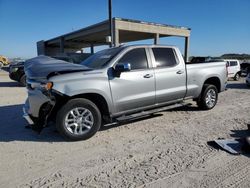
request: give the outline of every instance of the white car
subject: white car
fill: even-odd
[[[250,74],[249,72],[246,78],[246,83],[249,88],[250,86]]]
[[[238,60],[232,59],[224,59],[226,60],[223,60],[227,62],[228,72],[228,78],[232,78],[237,81],[240,79],[241,71],[240,64]]]

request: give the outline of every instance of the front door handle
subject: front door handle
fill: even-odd
[[[147,74],[142,77],[146,78],[150,78],[154,76],[151,74]]]
[[[177,74],[183,74],[185,72],[181,70],[180,70],[175,73]]]

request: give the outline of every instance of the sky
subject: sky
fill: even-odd
[[[189,55],[194,56],[219,56],[226,53],[246,53],[250,54],[250,0],[113,0],[113,16],[117,17],[133,19],[172,25],[183,26],[191,28],[190,49]],[[16,57],[28,58],[36,56],[36,42],[42,40],[47,40],[55,37],[102,21],[108,19],[108,0],[0,0],[0,54],[11,58]],[[184,39],[175,37],[160,38],[160,44],[177,45],[183,52],[184,44]],[[138,43],[152,43],[152,39]]]

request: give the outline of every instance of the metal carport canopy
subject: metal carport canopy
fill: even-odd
[[[119,46],[119,44],[123,43],[136,41],[148,39],[154,39],[154,43],[157,44],[159,43],[159,38],[162,37],[174,36],[181,37],[185,37],[185,55],[187,58],[188,52],[189,40],[191,29],[188,28],[155,23],[119,18],[113,18],[113,37],[114,35],[113,44],[115,46]],[[39,41],[37,44],[38,50],[38,54],[51,55],[50,51],[54,53],[63,53],[69,51],[74,51],[81,50],[82,48],[98,46],[103,45],[109,45],[110,43],[106,42],[106,37],[110,35],[109,26],[109,21],[107,20],[76,31],[63,35],[57,37],[46,41]]]

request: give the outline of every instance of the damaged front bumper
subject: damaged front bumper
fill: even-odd
[[[28,90],[28,97],[23,107],[23,117],[32,128],[34,130],[41,132],[42,129],[47,125],[48,121],[48,119],[55,105],[55,100],[51,93],[45,93],[40,90],[34,89],[36,90]]]
[[[31,118],[28,112],[29,107],[28,106],[28,101],[27,99],[23,108],[23,117],[27,122],[29,125],[34,125],[34,122]]]

